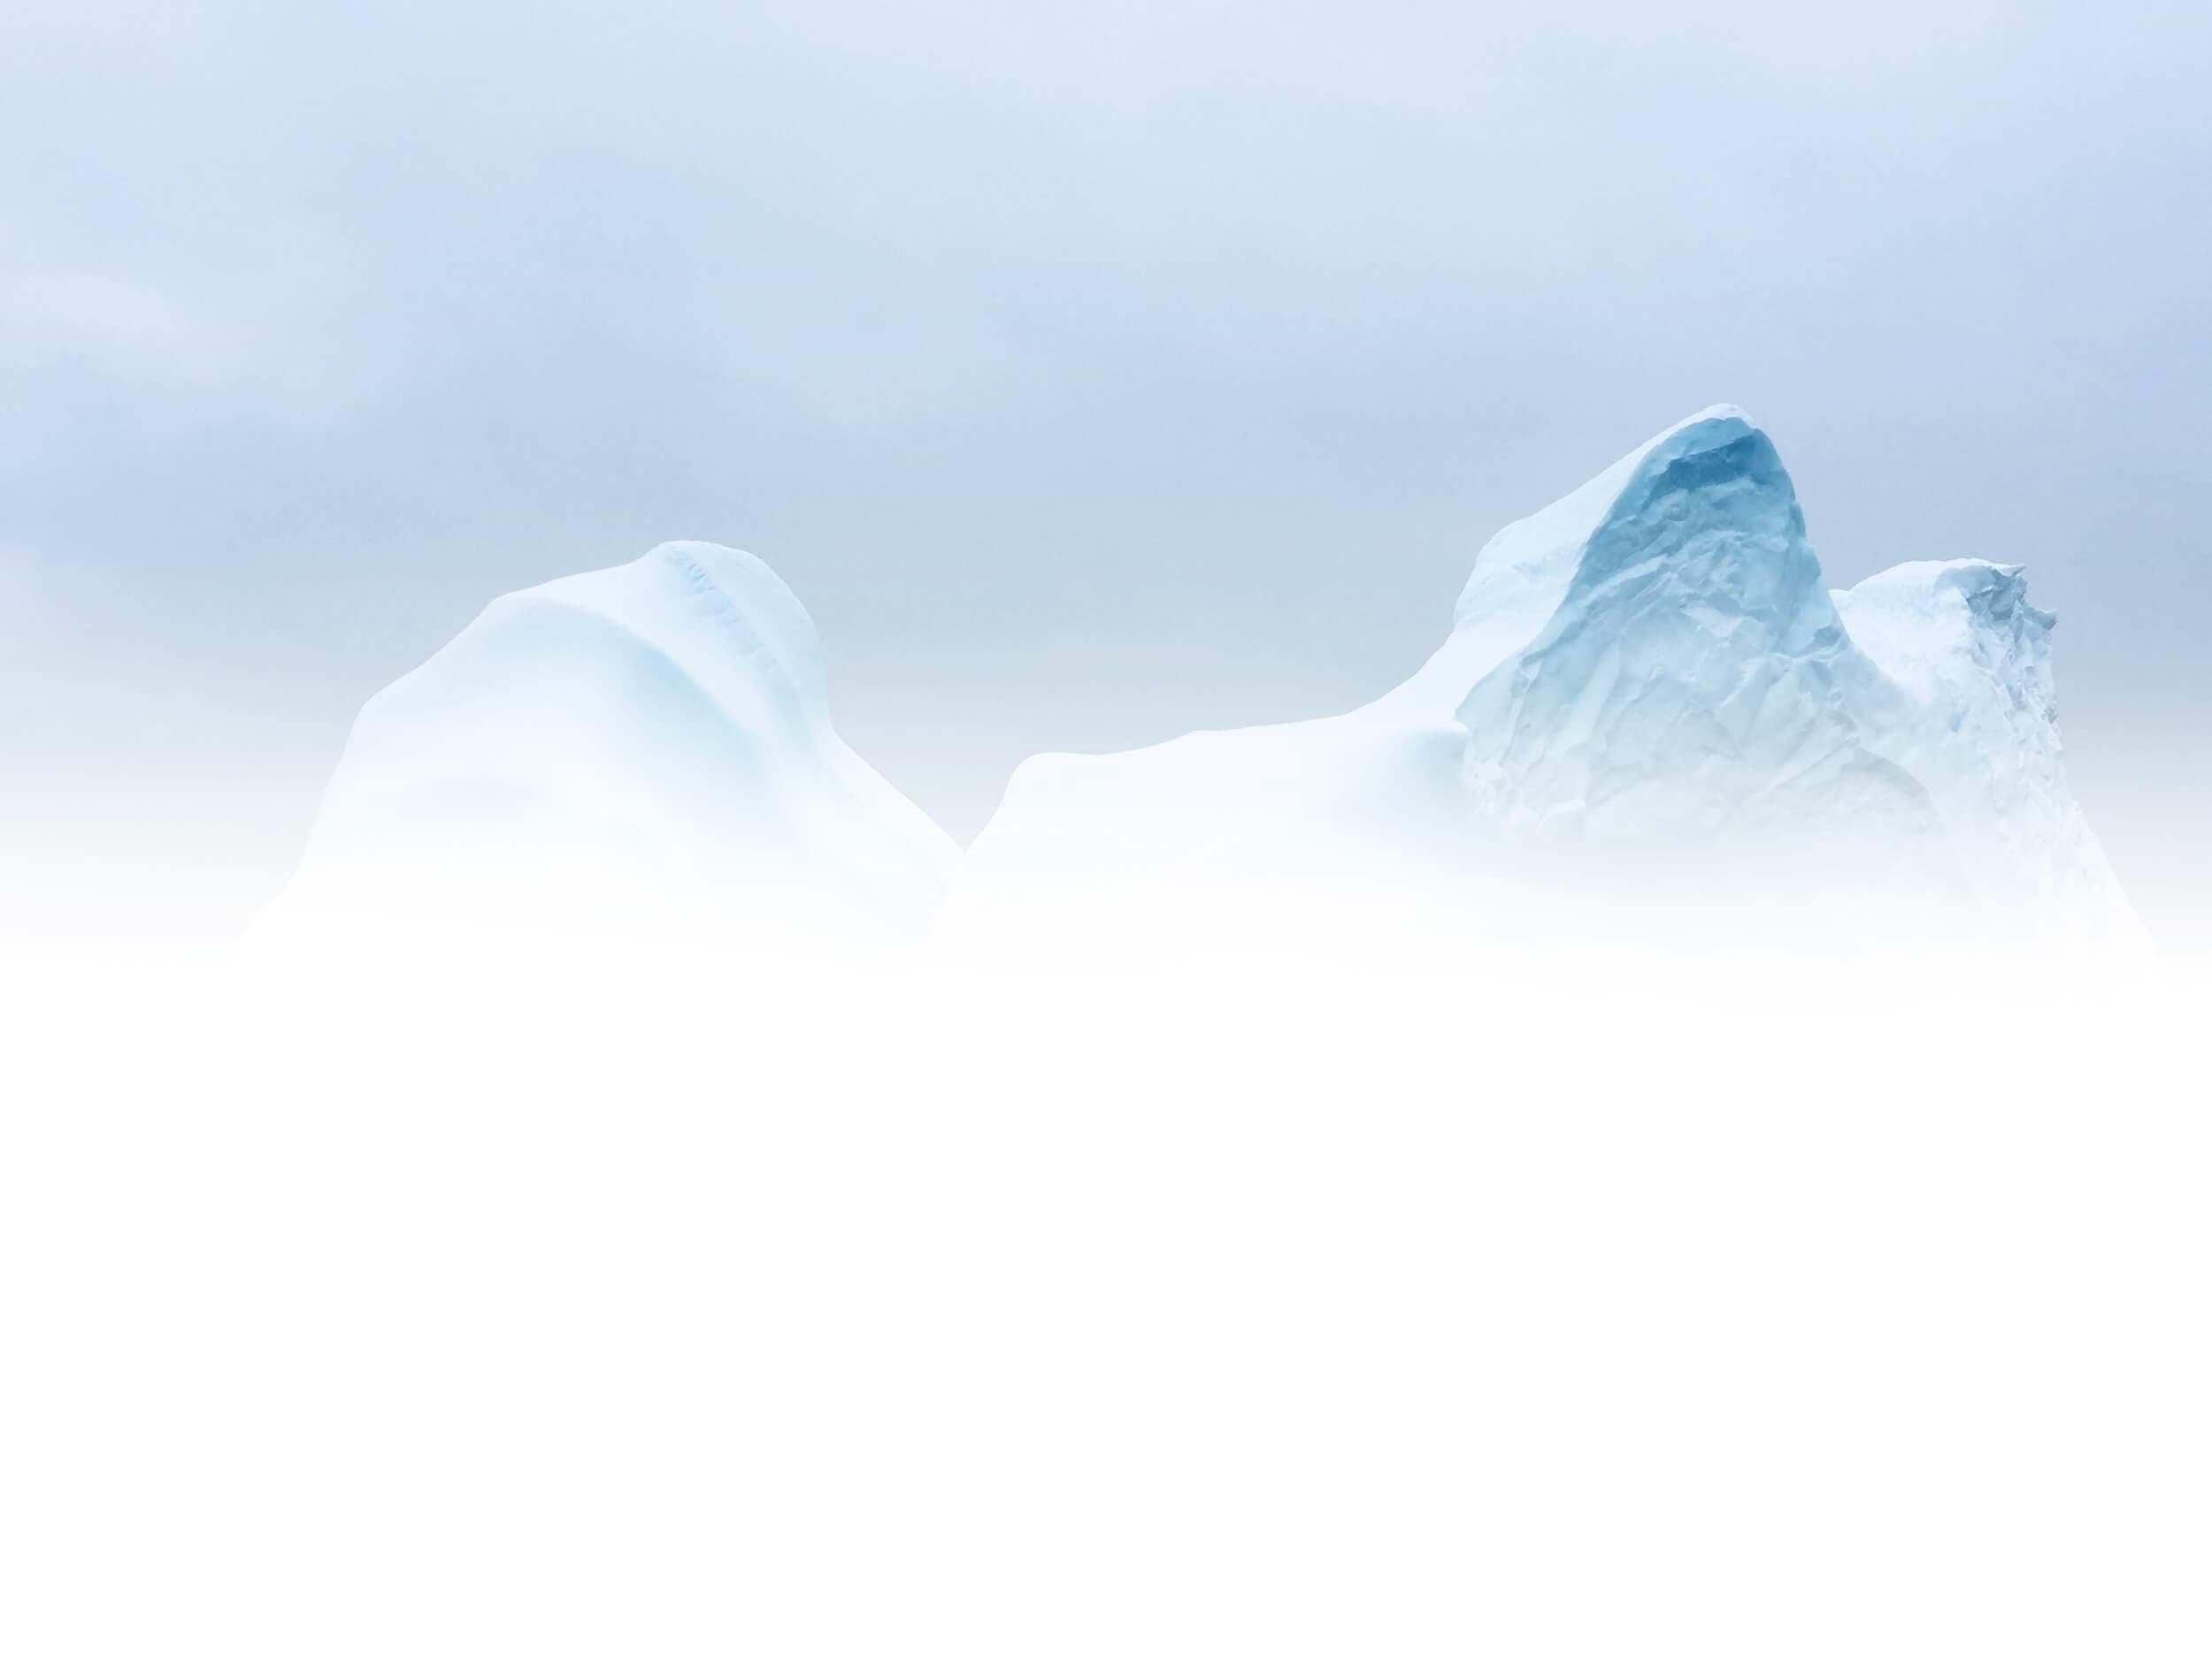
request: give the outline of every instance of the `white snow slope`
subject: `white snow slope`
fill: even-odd
[[[725,936],[921,928],[936,907],[957,845],[840,741],[830,721],[819,641],[803,606],[765,564],[746,552],[700,542],[666,542],[635,561],[500,597],[432,659],[374,697],[361,712],[325,797],[301,869],[273,910],[273,921],[334,913],[642,926]]]
[[[1457,929],[1526,902],[1540,918],[1563,897],[1598,904],[1725,895],[1757,912],[1777,894],[1861,933],[1907,915],[1982,930],[2132,934],[2133,919],[2067,787],[2050,690],[2047,615],[2027,606],[2017,572],[1973,561],[1899,567],[1839,597],[1826,592],[1789,476],[1767,436],[1740,410],[1719,405],[1663,432],[1564,499],[1500,533],[1479,555],[1445,643],[1413,678],[1370,705],[1327,720],[1186,736],[1152,749],[1099,757],[1043,755],[1023,764],[970,855],[955,909],[963,924],[994,927],[1049,912],[1054,929],[1235,926],[1333,895],[1343,919],[1429,918]]]

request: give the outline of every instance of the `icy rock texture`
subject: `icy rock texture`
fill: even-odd
[[[707,543],[670,542],[626,565],[572,576],[497,599],[431,660],[373,698],[358,717],[280,914],[355,912],[643,926],[716,933],[922,927],[933,911],[957,846],[841,741],[831,723],[820,649],[810,618],[777,575],[753,555]]]
[[[2030,604],[2021,567],[1974,559],[1908,563],[1886,571],[1833,597],[1853,638],[1901,694],[1877,740],[1884,752],[1923,781],[1962,860],[1961,877],[1969,887],[2000,902],[2016,901],[2041,909],[2123,919],[2128,908],[2108,862],[2067,785],[2050,649],[2055,616]]]
[[[1826,591],[1792,483],[1770,441],[1740,409],[1717,405],[1660,434],[1564,499],[1501,532],[1479,553],[1443,645],[1412,679],[1370,705],[1331,719],[1187,737],[1127,755],[1039,757],[1020,767],[964,869],[957,908],[974,910],[1015,890],[1028,905],[1053,873],[1117,911],[1171,879],[1177,917],[1213,891],[1276,873],[1350,882],[1365,909],[1378,886],[1409,893],[1448,928],[1493,920],[1514,900],[1586,899],[1599,911],[1671,883],[1677,895],[1723,895],[1755,914],[1776,897],[1848,930],[1913,914],[1930,925],[2127,931],[2134,921],[2066,786],[2050,693],[2047,617],[2027,604],[2016,573],[1978,564],[1901,567],[1839,597]]]
[[[1677,429],[1648,449],[1580,548],[1562,601],[1532,639],[1482,677],[1457,709],[1465,729],[1468,807],[1480,824],[1603,840],[1825,831],[1841,823],[1909,838],[1931,821],[1926,793],[1908,773],[1871,750],[1862,727],[1866,714],[1885,709],[1893,692],[1848,638],[1822,580],[1792,485],[1770,441],[1737,411],[1716,410]],[[1481,625],[1483,611],[1463,602],[1463,626]]]

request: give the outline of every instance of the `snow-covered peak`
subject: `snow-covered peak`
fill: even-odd
[[[1674,426],[1601,478],[1605,505],[1576,548],[1557,604],[1532,638],[1484,675],[1457,710],[1469,733],[1467,773],[1472,812],[1483,826],[1605,840],[1724,836],[1828,829],[1845,819],[1910,839],[1926,819],[1924,796],[1910,778],[1869,749],[1862,726],[1868,708],[1883,703],[1887,689],[1845,634],[1809,542],[1793,486],[1770,440],[1738,411],[1722,409]]]
[[[1563,598],[1586,547],[1626,494],[1678,458],[1724,449],[1758,431],[1747,414],[1732,404],[1716,404],[1655,434],[1575,490],[1540,511],[1506,526],[1482,548],[1455,607],[1454,628],[1464,628],[1500,611]]]
[[[721,933],[759,925],[781,930],[926,922],[958,849],[945,834],[844,744],[831,724],[820,643],[804,607],[764,561],[734,549],[683,541],[663,544],[628,564],[564,578],[497,599],[430,661],[371,699],[357,719],[283,909],[603,922]]]
[[[1759,451],[1745,441],[1755,438],[1769,457],[1773,450],[1746,411],[1732,404],[1715,404],[1655,434],[1561,500],[1500,530],[1480,550],[1455,606],[1452,632],[1422,670],[1378,704],[1392,717],[1448,719],[1475,683],[1540,634],[1566,599],[1592,546],[1610,524],[1634,519],[1659,479],[1678,463],[1721,466],[1747,461]]]

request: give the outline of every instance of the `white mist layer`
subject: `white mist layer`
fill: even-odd
[[[1532,993],[1517,979],[1286,966],[1069,979],[1013,972],[757,966],[706,948],[518,939],[450,956],[403,933],[393,948],[216,973],[36,972],[4,985],[19,1022],[0,1160],[0,1303],[11,1338],[0,1482],[0,1649],[20,1654],[426,1655],[1217,1655],[2202,1653],[2210,1640],[2200,1508],[2212,1472],[2208,1139],[2187,1047],[2207,1010],[2165,997],[2030,1004],[1976,991],[1860,1013],[1717,1003],[1693,956],[1632,995]]]

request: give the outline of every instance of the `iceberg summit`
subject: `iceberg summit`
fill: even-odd
[[[1771,441],[1741,410],[1717,405],[1659,434],[1555,504],[1502,529],[1479,554],[1441,646],[1405,683],[1364,707],[1326,719],[1188,735],[1125,754],[1035,756],[1015,770],[999,809],[965,856],[834,735],[811,621],[781,581],[749,555],[691,542],[500,600],[439,656],[373,701],[358,722],[283,910],[465,911],[549,921],[572,919],[582,892],[598,918],[718,932],[937,928],[946,945],[1070,953],[1244,945],[1458,951],[1598,939],[1779,938],[1808,949],[2062,942],[2076,957],[2137,952],[2141,932],[2066,782],[2051,672],[2052,615],[2030,604],[2020,570],[1973,558],[1899,565],[1839,594],[1827,589],[1792,481]]]

